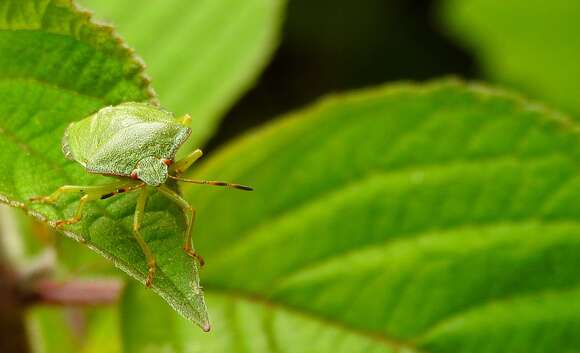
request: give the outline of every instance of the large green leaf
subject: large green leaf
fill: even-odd
[[[580,84],[577,79],[580,75],[580,44],[577,39],[580,32],[580,2],[567,0],[536,1],[520,0],[445,0],[443,10],[444,21],[454,35],[475,51],[486,73],[495,80],[525,90],[530,93],[574,114],[575,118],[580,116]]]
[[[448,81],[421,86],[399,85],[332,98],[250,134],[213,156],[195,175],[239,181],[256,187],[252,197],[229,191],[218,192],[202,186],[193,186],[184,193],[199,211],[195,240],[208,263],[202,273],[214,330],[208,335],[192,333],[188,324],[175,318],[164,326],[181,339],[186,352],[507,352],[568,352],[580,350],[577,334],[580,324],[580,203],[580,145],[578,127],[567,118],[518,97],[481,86]],[[123,311],[123,328],[146,319],[148,313],[126,309],[144,297],[133,295]],[[142,333],[125,336],[125,340],[141,340]]]
[[[179,114],[190,113],[194,120],[194,130],[190,142],[197,147],[210,137],[223,113],[253,82],[276,46],[285,0],[116,0],[81,0],[91,8],[96,10],[97,16],[113,22],[120,32],[144,59],[148,66],[148,72],[154,78],[155,87],[164,106]]]
[[[94,24],[87,13],[78,10],[67,0],[5,0],[0,2],[0,112],[0,200],[13,206],[19,207],[39,219],[54,219],[72,216],[78,200],[76,195],[64,198],[56,207],[44,205],[31,205],[26,202],[30,196],[48,194],[64,184],[90,184],[108,182],[107,178],[100,176],[89,176],[78,164],[65,160],[60,149],[61,136],[68,123],[84,117],[100,107],[125,101],[154,99],[141,63],[113,32],[111,27]],[[153,289],[183,315],[202,326],[208,325],[203,296],[200,289],[196,263],[181,251],[182,236],[184,229],[183,214],[159,195],[154,195],[147,209],[143,232],[158,260],[158,269]],[[147,270],[145,259],[137,243],[132,236],[131,226],[135,204],[135,195],[128,195],[105,202],[97,202],[87,209],[84,220],[78,225],[66,229],[65,234],[79,241],[111,261],[118,267],[143,283]]]

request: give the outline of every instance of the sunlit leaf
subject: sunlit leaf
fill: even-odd
[[[580,203],[580,145],[577,127],[565,117],[512,95],[480,86],[449,81],[424,85],[398,85],[332,98],[250,134],[211,157],[195,176],[241,181],[256,187],[251,199],[232,191],[217,192],[203,186],[192,186],[184,194],[198,208],[199,220],[194,238],[207,263],[202,275],[213,325],[211,334],[193,333],[190,324],[174,318],[169,335],[179,337],[185,352],[347,352],[568,352],[580,349],[576,333],[580,324],[579,268],[580,264]],[[124,327],[145,319],[149,313],[123,310]],[[125,335],[125,340],[140,341],[141,335]],[[140,307],[147,306],[140,295],[129,300],[140,300]]]

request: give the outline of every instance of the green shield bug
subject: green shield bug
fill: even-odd
[[[192,247],[192,228],[195,218],[195,210],[178,194],[166,185],[168,180],[227,187],[250,191],[251,187],[226,182],[188,179],[180,177],[194,162],[202,156],[202,151],[198,149],[182,159],[174,162],[177,151],[190,135],[191,130],[188,126],[192,119],[187,115],[177,119],[173,114],[158,107],[145,103],[128,102],[115,106],[106,107],[79,121],[71,123],[66,130],[62,142],[62,148],[66,158],[76,161],[84,167],[87,172],[117,177],[117,182],[95,186],[63,186],[50,195],[30,198],[32,202],[54,203],[65,193],[83,193],[73,218],[52,222],[57,227],[74,224],[81,220],[83,209],[87,202],[99,199],[105,199],[125,192],[140,191],[134,215],[133,235],[145,255],[148,265],[147,286],[151,287],[156,268],[155,256],[141,235],[140,230],[148,197],[148,187],[153,187],[179,206],[185,214],[187,225],[182,248],[188,255],[198,259],[203,266],[203,260]]]

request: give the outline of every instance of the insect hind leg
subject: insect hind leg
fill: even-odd
[[[205,262],[203,258],[195,251],[192,245],[192,231],[193,225],[195,221],[196,212],[194,208],[186,201],[180,196],[172,190],[167,187],[163,185],[159,187],[159,191],[179,206],[182,210],[186,219],[186,230],[184,235],[183,248],[184,252],[191,257],[197,259],[199,262],[200,266],[203,266]]]
[[[63,220],[57,220],[53,222],[54,225],[59,228],[64,226],[65,225],[71,225],[79,222],[82,218],[82,212],[87,202],[93,200],[93,198],[91,198],[90,194],[87,194],[80,198],[79,204],[76,209],[75,216],[71,218]]]

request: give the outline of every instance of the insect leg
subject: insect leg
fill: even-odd
[[[191,153],[187,156],[173,164],[170,168],[169,171],[170,174],[180,175],[188,169],[189,169],[191,165],[203,155],[203,152],[199,149],[197,149]]]
[[[79,204],[75,213],[75,216],[69,219],[64,220],[60,220],[54,221],[54,225],[57,227],[61,227],[65,225],[71,225],[79,222],[82,218],[82,211],[86,203],[95,199],[91,194],[87,194],[80,198]]]
[[[54,192],[48,196],[37,196],[29,198],[30,202],[49,203],[55,203],[63,194],[68,193],[84,193],[100,187],[101,186],[82,186],[66,185],[59,188]]]
[[[92,186],[76,186],[68,185],[61,187],[49,196],[35,197],[29,199],[33,202],[52,203],[57,201],[64,193],[80,193],[84,194],[81,198],[74,217],[64,220],[60,220],[54,221],[54,225],[58,227],[78,223],[82,217],[82,212],[87,202],[101,198],[101,200],[122,192],[128,191],[137,187],[141,187],[141,184],[131,181],[130,183],[124,182],[119,182],[111,184]]]
[[[129,184],[135,184],[134,180],[133,182],[129,183],[123,182],[118,182],[110,184],[101,185],[93,186],[86,186],[66,185],[59,188],[54,192],[47,196],[37,196],[29,198],[30,202],[49,203],[53,203],[57,202],[60,197],[64,194],[69,193],[76,193],[91,194],[93,193],[104,194],[125,188],[134,188]]]
[[[177,122],[182,125],[186,127],[188,127],[191,125],[192,119],[190,115],[189,114],[185,114],[184,116],[177,118]]]
[[[195,221],[196,212],[194,208],[186,201],[182,198],[175,192],[164,185],[159,186],[159,191],[167,197],[178,205],[182,210],[186,218],[187,225],[186,230],[184,237],[183,249],[186,254],[198,260],[201,266],[203,266],[205,262],[203,258],[193,249],[192,244],[192,232],[193,224]]]
[[[140,193],[138,199],[134,216],[133,229],[133,233],[135,238],[142,250],[146,258],[148,269],[148,273],[145,285],[148,287],[151,287],[156,268],[156,261],[154,256],[151,250],[143,238],[140,231],[141,226],[148,197],[148,192],[147,188],[143,188]]]

